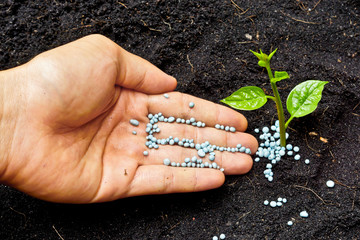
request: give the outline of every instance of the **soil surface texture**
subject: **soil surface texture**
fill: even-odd
[[[300,147],[301,160],[295,162],[292,156],[284,158],[274,168],[274,182],[268,182],[263,173],[268,160],[261,159],[248,174],[239,176],[227,176],[225,184],[219,189],[197,193],[139,197],[100,204],[82,205],[55,204],[35,199],[4,185],[0,185],[0,239],[212,239],[214,235],[226,234],[226,239],[360,239],[360,7],[360,0],[228,0],[220,1],[210,0],[188,1],[184,0],[130,1],[65,1],[61,0],[25,1],[0,0],[0,70],[8,69],[24,63],[40,53],[92,33],[99,33],[108,37],[126,49],[148,60],[178,80],[177,90],[217,103],[242,86],[251,85],[259,86],[271,95],[271,88],[265,72],[257,64],[257,60],[248,49],[267,52],[279,48],[272,60],[272,69],[279,71],[287,71],[291,78],[278,83],[280,94],[284,103],[288,94],[295,85],[309,79],[329,81],[323,92],[323,97],[315,112],[305,117],[293,120],[290,125],[288,142]],[[272,125],[277,118],[275,103],[269,102],[259,110],[242,112],[249,120],[248,132],[257,136],[253,129]],[[263,205],[264,200],[273,200],[284,196],[288,201],[284,206],[275,208]],[[327,188],[326,181],[330,179],[335,180],[335,188]],[[309,218],[300,218],[299,213],[305,209],[309,214]],[[304,163],[305,157],[311,160],[309,166]],[[289,220],[294,222],[293,226],[286,225]]]

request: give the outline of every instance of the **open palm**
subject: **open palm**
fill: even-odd
[[[13,133],[5,181],[12,186],[35,197],[49,201],[81,203],[110,201],[121,198],[149,194],[158,194],[178,192],[201,191],[221,186],[224,181],[224,175],[221,171],[210,169],[168,167],[163,165],[163,158],[171,158],[172,161],[181,162],[184,158],[196,155],[196,150],[168,145],[149,150],[145,146],[146,136],[145,128],[148,121],[147,114],[160,112],[164,115],[185,118],[195,117],[210,127],[198,128],[183,124],[158,123],[161,130],[159,137],[173,136],[191,138],[200,143],[207,140],[214,144],[224,146],[233,146],[240,143],[248,147],[254,152],[257,146],[255,138],[243,132],[247,126],[246,120],[241,114],[222,106],[178,92],[170,92],[176,88],[176,80],[163,72],[145,60],[126,51],[108,39],[100,35],[92,35],[41,54],[22,67],[24,77],[19,88],[19,102],[21,106]],[[250,170],[253,161],[247,154],[220,152],[216,156],[216,162],[225,168],[225,174],[241,174]],[[217,123],[233,126],[238,130],[235,134],[217,130],[213,126]],[[141,123],[137,128],[129,123],[129,119],[137,119]],[[196,104],[194,110],[187,107],[190,100]],[[166,99],[160,94],[169,91],[170,98]],[[144,149],[149,151],[149,156],[143,156]]]

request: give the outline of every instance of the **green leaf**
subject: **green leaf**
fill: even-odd
[[[277,48],[272,52],[270,53],[268,57],[268,58],[269,63],[271,59],[277,50]]]
[[[254,51],[250,50],[258,59],[261,59],[262,55],[261,54]]]
[[[266,62],[265,62],[261,60],[259,60],[258,63],[259,66],[262,67],[266,67]]]
[[[276,82],[286,79],[290,78],[289,77],[288,73],[284,71],[278,72],[280,71],[275,71],[274,76],[275,77],[271,79],[271,82]]]
[[[281,80],[286,79],[290,78],[289,77],[288,73],[285,71],[275,71],[274,76],[275,74],[275,78],[280,78]]]
[[[311,113],[316,109],[318,104],[321,99],[323,88],[324,90],[324,85],[328,83],[327,81],[312,80],[308,80],[296,86],[290,93],[287,99],[287,109],[291,116],[291,117],[295,117],[299,118]]]
[[[263,106],[267,101],[267,100],[266,96],[264,92],[261,88],[254,86],[247,86],[241,88],[232,94],[228,97],[220,101],[232,107],[233,108],[240,110],[254,110],[259,108]]]

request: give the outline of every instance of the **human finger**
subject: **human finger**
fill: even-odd
[[[117,67],[116,84],[123,87],[146,93],[151,94],[161,93],[167,91],[171,91],[175,89],[177,83],[175,78],[165,73],[155,66],[146,60],[127,51],[108,38],[98,34],[86,36],[79,41],[90,41],[104,51],[108,51],[112,56]]]
[[[211,145],[215,145],[220,147],[229,148],[236,148],[240,144],[242,146],[251,150],[251,153],[254,153],[258,149],[258,144],[256,138],[250,134],[238,131],[233,132],[217,129],[211,126],[199,127],[191,125],[191,119],[189,124],[183,123],[177,123],[176,120],[172,123],[158,122],[156,127],[160,129],[159,133],[154,133],[154,136],[158,139],[165,139],[170,136],[174,138],[178,138],[179,140],[186,139],[193,140],[194,144],[200,144],[208,141]]]
[[[172,116],[176,118],[180,118],[189,119],[193,117],[199,121],[206,123],[207,126],[211,126],[213,127],[217,124],[225,126],[230,126],[234,127],[238,131],[245,131],[247,127],[247,121],[245,117],[241,114],[227,107],[202,99],[186,94],[178,92],[172,92],[168,94],[168,99],[161,95],[155,95],[149,96],[149,101],[148,99],[149,106],[148,108],[150,113],[157,113],[161,112],[166,117]],[[192,109],[189,105],[191,102],[194,103],[194,107]]]
[[[172,146],[167,145],[159,147],[161,148],[157,149],[150,149],[146,150],[148,154],[142,157],[138,165],[164,165],[164,159],[169,159],[170,163],[168,167],[172,167],[171,164],[179,164],[174,167],[182,168],[186,167],[187,168],[191,167],[198,168],[209,168],[209,166],[216,169],[219,165],[219,169],[223,168],[226,175],[235,175],[244,174],[248,172],[252,168],[253,162],[251,157],[249,154],[238,152],[232,152],[224,151],[222,152],[218,151],[214,151],[215,154],[213,159],[211,160],[210,154],[206,154],[203,158],[199,156],[196,149],[190,148],[185,148],[178,146]],[[217,163],[214,167],[213,163]]]
[[[185,168],[175,168],[159,165],[150,165],[146,166],[139,166],[127,193],[126,192],[127,197],[143,195],[164,194],[172,193],[193,192],[203,191],[220,187],[225,182],[224,174],[220,171],[209,169]]]
[[[90,35],[78,40],[80,45],[82,41],[91,42],[98,47],[112,56],[117,68],[116,84],[123,87],[150,94],[161,93],[167,91],[171,91],[175,89],[177,82],[175,78],[167,74],[146,60],[127,51],[108,38],[98,34]]]

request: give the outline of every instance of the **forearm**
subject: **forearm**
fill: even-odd
[[[25,96],[22,96],[22,92],[21,82],[24,75],[23,72],[24,67],[20,66],[20,67],[15,68],[4,71],[0,71],[0,183],[8,183],[8,179],[11,174],[10,169],[11,152],[17,151],[16,146],[13,145],[14,135],[16,127],[18,120],[19,112],[22,107],[22,103],[21,99]]]

